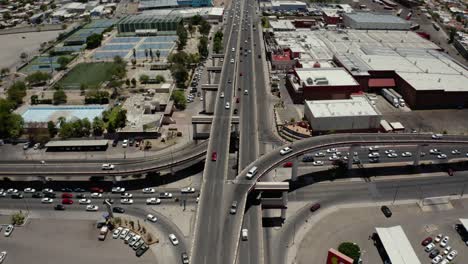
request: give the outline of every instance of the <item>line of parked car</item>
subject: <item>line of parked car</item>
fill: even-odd
[[[141,257],[149,248],[149,246],[148,246],[140,235],[133,232],[128,229],[129,228],[118,227],[113,231],[112,235],[113,239],[117,239],[119,238],[123,240],[125,244],[127,244],[134,250],[137,257]]]
[[[445,236],[442,234],[438,234],[435,238],[429,237],[425,238],[420,244],[425,247],[425,252],[429,253],[429,257],[433,260],[431,262],[434,264],[448,264],[455,259],[458,254],[457,250],[452,249],[452,247],[448,245],[450,239],[449,236]],[[441,248],[440,251],[435,244],[439,244]]]

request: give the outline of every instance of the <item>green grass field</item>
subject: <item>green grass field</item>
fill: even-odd
[[[64,77],[60,80],[58,84],[62,86],[66,89],[79,89],[81,84],[85,84],[90,88],[99,86],[103,82],[111,80],[111,70],[114,66],[114,64],[110,62],[101,62],[99,63],[81,63],[77,65]]]

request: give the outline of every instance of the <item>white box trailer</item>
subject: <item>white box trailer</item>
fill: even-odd
[[[387,89],[385,88],[383,89],[382,90],[382,96],[388,100],[394,107],[398,108],[400,104],[398,98],[392,93]]]
[[[406,105],[406,104],[402,96],[394,90],[393,89],[389,89],[390,92],[397,97],[400,107],[405,107]]]

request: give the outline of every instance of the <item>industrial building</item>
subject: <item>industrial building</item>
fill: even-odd
[[[274,32],[273,40],[267,36],[267,43],[272,47],[271,52],[280,48],[290,50],[293,59],[298,60],[295,67],[317,62],[321,63],[325,62],[337,67],[342,67],[358,82],[359,90],[379,93],[381,88],[392,88],[402,95],[408,106],[413,109],[459,108],[468,107],[468,69],[443,53],[437,45],[423,38],[411,31],[387,30],[352,30],[302,31]],[[342,89],[350,89],[347,94],[355,92],[355,86]],[[335,89],[328,89],[329,94],[335,94]],[[307,98],[306,91],[303,98],[309,100],[319,98]],[[343,90],[340,95],[346,94]],[[295,90],[288,89],[290,93]],[[322,99],[330,99],[334,97]]]
[[[160,9],[167,8],[190,7],[209,7],[213,5],[211,0],[140,0],[139,3],[138,8],[140,11],[147,10]]]
[[[376,30],[374,29],[383,30],[409,30],[411,26],[411,22],[410,22],[392,14],[385,14],[366,12],[355,12],[353,13],[349,13],[343,14],[343,22],[345,26],[355,29],[366,29]]]
[[[274,30],[272,31],[295,31],[296,29],[296,28],[293,23],[289,20],[279,20],[275,21],[269,21],[270,28]]]
[[[304,116],[309,122],[311,126],[313,134],[317,134],[326,133],[331,131],[338,132],[375,132],[379,130],[380,124],[382,117],[381,113],[376,109],[366,97],[365,95],[352,95],[351,99],[335,100],[320,100],[306,101],[304,105]]]
[[[263,2],[261,3],[261,7],[263,10],[270,11],[307,11],[307,5],[305,2],[297,1],[273,1],[269,2]]]
[[[342,99],[346,99],[350,97],[352,93],[356,93],[361,91],[360,85],[353,78],[344,68],[319,68],[320,64],[314,68],[297,68],[287,75],[286,82],[286,86],[291,96],[292,100],[296,103],[301,103],[305,100],[319,100]]]
[[[222,21],[223,16],[224,12],[224,8],[220,7],[200,7],[198,8],[194,8],[172,9],[167,9],[147,10],[142,12],[143,16],[144,15],[159,17],[180,17],[183,19],[190,18],[196,15],[200,15],[203,18],[207,20]]]
[[[150,30],[155,32],[154,35],[162,35],[170,33],[170,32],[175,33],[177,26],[180,22],[182,18],[174,16],[170,16],[158,17],[152,15],[148,15],[142,14],[143,15],[129,16],[123,18],[117,22],[117,27],[119,34],[126,33],[134,33],[139,30]]]

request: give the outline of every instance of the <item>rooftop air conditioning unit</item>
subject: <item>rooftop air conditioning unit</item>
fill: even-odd
[[[309,77],[310,78],[307,78],[306,82],[308,82],[306,83],[310,85],[313,84],[313,79]]]

